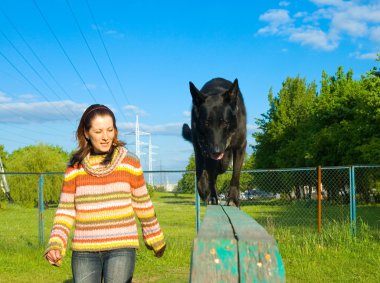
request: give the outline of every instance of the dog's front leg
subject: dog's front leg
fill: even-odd
[[[218,199],[216,191],[216,182],[217,174],[214,172],[209,172],[209,186],[211,194],[211,204],[213,205],[217,205],[218,203]]]
[[[239,199],[240,197],[239,185],[240,183],[240,177],[241,169],[243,164],[245,151],[245,146],[243,146],[243,147],[233,151],[233,172],[230,184],[230,187],[227,201],[227,205],[229,205],[231,199],[235,205],[235,206],[239,207],[240,203]]]
[[[207,172],[206,170],[202,170],[202,173],[198,175],[197,173],[197,188],[200,198],[207,203],[210,197],[209,181],[209,177]]]

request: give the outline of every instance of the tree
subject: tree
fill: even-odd
[[[345,73],[343,67],[339,67],[334,75],[330,77],[324,70],[322,74],[320,94],[317,95],[315,83],[307,84],[305,80],[288,78],[284,83],[278,95],[274,97],[271,89],[268,96],[269,104],[269,110],[256,122],[261,132],[253,134],[257,142],[254,148],[255,162],[255,168],[307,167],[320,165],[325,166],[337,166],[359,164],[380,164],[380,76],[377,67],[362,75],[360,80],[354,80],[352,69]],[[362,181],[357,187],[358,193],[363,195],[365,200],[369,200],[369,184],[376,182],[377,176],[363,174]],[[338,189],[325,182],[329,197],[336,200],[339,192],[346,184],[340,181]],[[271,190],[271,185],[256,177],[255,183],[261,186],[268,186],[267,190]],[[295,187],[300,185],[290,179],[285,182]],[[276,185],[281,186],[281,182],[277,181]],[[288,188],[284,188],[285,192],[289,192]],[[308,183],[311,178],[306,178]],[[302,180],[303,185],[306,180]]]
[[[0,145],[0,157],[3,164],[4,168],[5,169],[8,154],[4,149],[4,145]],[[0,200],[2,200],[6,198],[6,195],[1,192],[0,193]],[[2,177],[0,174],[0,184],[2,181],[1,179]]]
[[[179,180],[177,188],[178,192],[189,193],[195,193],[195,156],[196,155],[192,154],[189,159],[188,165],[186,167],[186,171],[194,171],[194,173],[190,172],[188,172],[184,173],[181,179]]]
[[[8,155],[8,154],[4,149],[4,145],[0,145],[0,156],[3,163],[5,163],[7,159]],[[4,166],[5,168],[5,165]]]
[[[38,144],[22,148],[15,151],[10,154],[6,163],[8,172],[13,172],[17,173],[24,172],[36,173],[51,172],[56,172],[60,174],[44,175],[44,198],[46,202],[54,203],[58,202],[60,192],[63,180],[63,173],[65,170],[69,157],[69,155],[62,149],[60,147],[42,144]],[[12,197],[15,201],[28,206],[35,206],[37,203],[37,195],[36,191],[39,183],[38,181],[39,175],[11,175],[8,177],[8,181]]]
[[[302,79],[298,76],[295,78],[288,77],[284,82],[278,96],[274,97],[271,89],[268,96],[270,110],[264,115],[262,115],[262,119],[257,120],[256,123],[261,131],[254,134],[257,143],[254,149],[256,157],[255,168],[274,168],[304,166],[307,162],[307,144],[304,139],[306,126],[312,114],[312,110],[317,96],[316,85],[314,82],[307,84],[306,79]]]
[[[179,181],[177,188],[178,192],[195,193],[195,157],[193,153],[189,158],[189,162],[186,168],[186,170],[190,172],[185,173]],[[227,172],[218,176],[216,187],[218,192],[228,193],[231,177],[231,173]],[[240,179],[240,191],[244,191],[251,187],[252,183],[253,183],[252,178],[252,174],[248,173],[242,173]],[[243,164],[242,170],[249,170],[253,169],[254,157],[253,155],[250,156],[246,155],[245,160]],[[228,169],[230,171],[232,170],[231,164]]]

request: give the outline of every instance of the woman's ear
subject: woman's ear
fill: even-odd
[[[84,130],[84,135],[86,140],[89,141],[90,140],[89,137],[88,133],[85,131]]]

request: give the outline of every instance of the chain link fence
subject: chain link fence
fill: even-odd
[[[307,168],[264,170],[257,170],[241,171],[240,190],[241,209],[253,216],[260,224],[267,228],[285,227],[293,229],[304,229],[318,232],[324,226],[334,223],[349,224],[352,234],[356,234],[356,221],[363,223],[369,227],[376,237],[380,239],[380,166],[326,167],[320,168],[320,184],[318,184],[318,168]],[[232,172],[226,172],[223,177],[219,176],[217,184],[219,192],[219,199],[223,202],[228,194],[229,182]],[[318,197],[318,185],[320,185],[320,201]]]
[[[242,171],[240,189],[241,209],[246,212],[262,225],[267,228],[287,227],[293,229],[306,229],[317,232],[319,228],[331,222],[350,223],[354,235],[356,231],[356,221],[364,222],[380,239],[380,166],[354,166],[350,167],[321,167],[320,183],[318,183],[318,168],[308,168]],[[5,176],[12,201],[22,206],[39,208],[39,229],[43,229],[43,212],[46,207],[57,205],[63,179],[63,172],[56,173],[0,173],[0,186],[4,193],[0,193],[0,204],[7,202],[7,189],[5,185],[3,176]],[[180,185],[186,184],[188,192],[195,193],[195,177],[194,172],[186,171],[145,171],[146,181],[153,180],[155,189],[161,191],[170,191],[179,194],[185,190]],[[220,202],[223,204],[227,196],[231,172],[226,172],[218,177],[217,185]],[[177,182],[186,175],[190,175],[189,182]]]

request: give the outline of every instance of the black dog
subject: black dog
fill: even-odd
[[[207,203],[210,199],[212,204],[218,204],[218,200],[215,186],[218,175],[223,173],[227,170],[232,157],[233,163],[233,173],[227,198],[227,206],[231,200],[239,207],[239,181],[241,168],[245,157],[246,141],[246,112],[242,95],[239,89],[237,78],[232,84],[230,81],[220,78],[215,78],[206,83],[200,91],[196,88],[192,82],[189,83],[192,97],[191,130],[187,124],[183,125],[182,132],[183,138],[193,143],[195,155],[197,186],[200,197]]]

